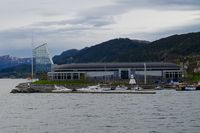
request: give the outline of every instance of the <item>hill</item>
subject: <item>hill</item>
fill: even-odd
[[[196,33],[192,33],[179,35],[175,35],[157,40],[153,42],[152,42],[148,45],[146,45],[137,49],[130,49],[123,58],[125,58],[130,57],[132,61],[137,61],[137,59],[139,59],[138,61],[171,61],[175,59],[179,59],[185,57],[192,56],[196,56],[200,55],[200,32]],[[139,53],[136,51],[140,51]]]
[[[126,38],[120,38],[111,40],[89,47],[79,50],[73,49],[62,52],[61,55],[57,55],[52,58],[55,64],[77,63],[98,62],[141,62],[145,61],[148,62],[152,61],[157,62],[161,61],[170,62],[174,62],[179,64],[184,62],[185,67],[188,72],[196,73],[200,72],[200,32],[195,33],[191,33],[179,35],[175,35],[160,39],[152,42],[137,40],[133,40]],[[12,57],[8,55],[0,56],[0,77],[10,77],[11,75],[14,77],[26,77],[30,76],[30,66],[31,58],[22,58]]]
[[[19,65],[6,68],[0,70],[0,78],[6,78],[4,77],[11,78],[9,77],[14,78],[26,78],[30,76],[31,70],[31,65],[29,64],[21,64]]]
[[[141,47],[150,43],[147,41],[136,40],[132,40],[125,38],[118,38],[120,39],[115,39],[104,42],[100,44],[92,46],[88,48],[84,48],[84,49],[78,51],[78,50],[75,51],[73,50],[73,54],[70,55],[68,54],[72,52],[72,50],[69,50],[64,52],[60,55],[54,56],[53,59],[54,63],[57,64],[62,64],[75,62],[76,63],[96,62],[120,62],[124,61],[119,57],[121,57],[130,49],[134,49],[138,47]]]
[[[68,50],[61,53],[61,55],[57,55],[53,57],[53,61],[55,61],[54,64],[56,61],[56,64],[61,64],[69,62],[73,59],[74,56],[78,54],[79,50],[73,49],[69,50]]]
[[[90,62],[124,62],[155,61],[171,61],[188,56],[196,56],[200,55],[200,32],[196,32],[198,33],[191,33],[179,35],[175,35],[160,39],[152,42],[136,40],[132,40],[125,38],[124,40],[123,38],[115,39],[87,48],[77,51],[79,50],[73,50],[73,53],[71,50],[63,52],[67,54],[67,56],[63,56],[63,54],[55,56],[53,59],[55,64],[75,63]],[[72,54],[69,53],[72,52]]]
[[[22,64],[31,64],[31,59],[29,58],[23,58],[13,57],[9,55],[3,55],[5,56],[0,56],[0,69],[11,67],[16,66]]]

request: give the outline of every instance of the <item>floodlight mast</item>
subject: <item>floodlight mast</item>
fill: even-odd
[[[31,40],[32,53],[31,66],[31,80],[33,80],[34,76],[34,71],[33,67],[35,66],[33,66],[34,60],[34,46],[33,33],[32,34],[32,42]]]

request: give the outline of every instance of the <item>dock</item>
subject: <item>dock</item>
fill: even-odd
[[[75,94],[156,94],[156,92],[154,91],[100,91],[102,92],[94,91],[70,91],[68,92],[51,92],[54,93],[68,93],[72,94],[70,93]]]

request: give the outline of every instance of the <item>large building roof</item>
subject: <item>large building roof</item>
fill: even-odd
[[[105,69],[112,68],[129,68],[144,69],[144,64],[146,64],[146,68],[151,69],[157,69],[155,68],[164,69],[179,69],[181,68],[177,65],[172,63],[156,62],[148,62],[146,63],[76,63],[70,64],[58,65],[54,65],[54,70],[71,69],[98,69],[105,68],[103,69],[107,68]]]

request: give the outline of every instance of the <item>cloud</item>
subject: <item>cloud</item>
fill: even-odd
[[[174,35],[175,34],[184,34],[192,32],[200,32],[200,24],[199,26],[200,20],[199,23],[195,23],[182,26],[172,27],[168,28],[164,28],[154,32],[133,32],[129,34],[124,34],[124,35],[122,34],[121,36],[132,38],[137,38],[142,40],[146,40],[153,41],[157,40],[161,38],[163,38]]]
[[[40,22],[35,25],[38,26],[62,26],[67,25],[74,26],[74,27],[82,25],[84,27],[102,27],[114,24],[116,23],[116,20],[114,20],[114,16],[123,14],[131,11],[132,10],[144,10],[142,9],[149,10],[171,10],[169,11],[174,10],[196,9],[200,9],[200,1],[198,0],[183,0],[185,1],[179,0],[139,0],[141,1],[133,0],[116,0],[115,3],[106,6],[102,6],[89,9],[77,14],[73,19],[62,20],[60,21],[56,21]]]
[[[168,10],[186,10],[184,9],[193,10],[199,10],[200,8],[200,1],[198,0],[139,0],[141,1],[135,0],[117,0],[118,4],[123,5],[129,7],[136,8],[140,8],[140,9],[144,8],[147,9],[151,9]]]
[[[73,25],[77,26],[78,25],[85,25],[91,27],[102,27],[107,25],[112,24],[114,23],[113,18],[110,16],[104,16],[96,17],[90,16],[86,16],[84,17],[78,17],[74,19],[66,20],[56,21],[40,22],[33,25],[34,26],[58,26]]]
[[[31,46],[32,34],[33,32],[34,44],[35,47],[42,44],[47,42],[52,55],[57,54],[65,50],[73,48],[81,49],[89,45],[95,44],[99,40],[104,40],[105,35],[104,37],[103,35],[101,39],[97,39],[100,37],[93,37],[97,35],[97,33],[93,27],[81,25],[76,24],[75,26],[67,27],[51,28],[53,27],[36,27],[32,26],[28,27],[23,27],[12,29],[1,31],[0,32],[0,38],[1,42],[0,45],[1,51],[0,49],[1,55],[7,54],[11,54],[17,56],[31,56]],[[98,32],[102,32],[106,29],[99,29]]]
[[[14,55],[26,56],[30,54],[31,35],[34,33],[34,40],[36,46],[41,44],[47,42],[52,55],[57,54],[65,50],[72,48],[80,49],[86,46],[94,45],[107,40],[118,37],[129,37],[133,39],[138,39],[153,40],[170,35],[178,33],[183,33],[187,32],[198,31],[200,20],[200,0],[125,0],[106,0],[98,1],[88,0],[84,1],[80,0],[69,1],[63,0],[58,1],[54,0],[42,1],[37,0],[30,2],[33,6],[31,7],[26,0],[19,0],[26,5],[17,4],[16,0],[15,3],[19,7],[19,12],[12,6],[14,14],[13,19],[10,19],[4,22],[4,24],[11,23],[6,27],[12,27],[0,31],[0,49],[1,54],[6,54],[11,53]],[[5,27],[0,25],[0,29]],[[6,10],[2,13],[6,14]],[[13,24],[16,28],[12,28]],[[0,8],[2,5],[0,1]],[[13,0],[7,0],[11,2]]]

